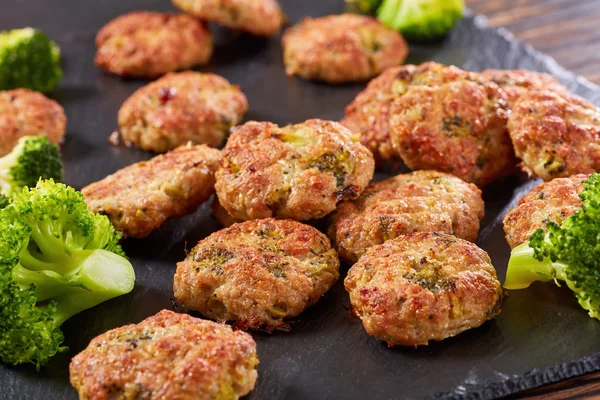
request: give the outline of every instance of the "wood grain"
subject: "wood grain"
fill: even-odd
[[[474,13],[487,15],[489,26],[503,26],[513,33],[518,38],[532,45],[539,50],[553,57],[561,64],[571,71],[584,76],[590,81],[600,84],[600,28],[600,0],[466,0],[467,4]]]

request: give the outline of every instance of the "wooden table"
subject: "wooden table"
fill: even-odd
[[[553,57],[563,66],[595,83],[600,84],[600,0],[466,0],[468,7],[476,14],[483,14],[487,16],[489,26],[503,26],[520,39],[532,45],[537,49]],[[589,397],[600,398],[600,372],[527,391],[508,398],[512,399],[521,398],[555,400],[569,398]]]

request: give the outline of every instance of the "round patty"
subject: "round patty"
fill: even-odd
[[[497,179],[514,173],[516,169],[516,160],[506,125],[507,117],[507,103],[503,91],[495,84],[487,81],[477,74],[464,71],[458,68],[430,62],[423,64],[412,70],[406,69],[394,83],[394,90],[400,94],[392,103],[390,109],[390,134],[393,145],[406,165],[412,169],[431,169],[450,173],[468,182],[483,186]]]
[[[412,65],[389,68],[376,78],[370,81],[366,89],[360,93],[345,109],[345,116],[341,123],[352,131],[360,134],[360,142],[373,153],[377,165],[400,160],[399,156],[393,148],[390,136],[390,127],[389,123],[390,113],[390,107],[395,98],[401,94],[403,84],[393,85],[397,81],[402,82],[402,77],[415,71],[416,66]],[[400,92],[395,91],[400,88]]]
[[[481,197],[481,192],[475,185],[466,183],[451,175],[434,171],[416,171],[409,174],[402,174],[368,186],[355,202],[348,201],[340,203],[332,218],[329,230],[329,236],[334,242],[341,257],[351,264],[355,263],[369,248],[401,235],[413,232],[440,232],[454,235],[460,238],[473,242],[477,239],[480,222],[484,215],[484,203]]]
[[[183,262],[178,263],[174,281],[174,291],[176,300],[189,309],[198,311],[210,318],[223,321],[238,321],[239,326],[250,329],[264,328],[270,330],[287,327],[285,320],[299,314],[309,306],[317,302],[339,277],[339,261],[326,236],[314,228],[291,220],[262,219],[240,223],[216,232],[199,242]]]
[[[531,175],[537,176],[547,181],[557,177],[566,177],[580,173],[590,173],[600,170],[600,110],[592,104],[576,96],[548,91],[532,91],[521,96],[514,106],[508,122],[508,126],[517,156],[523,160],[521,165],[524,171]]]
[[[244,332],[232,330],[229,326],[165,310],[139,323],[125,326],[111,330],[93,339],[87,348],[72,359],[70,366],[70,380],[82,399],[166,399],[191,400],[236,399],[249,393],[254,387],[257,376],[256,367],[258,363],[256,344],[250,335]]]
[[[119,128],[124,141],[134,144],[145,151],[164,152],[190,142],[197,144],[205,144],[215,147],[220,146],[232,127],[238,124],[248,108],[247,99],[237,86],[232,85],[225,79],[215,74],[188,71],[179,73],[171,73],[139,89],[123,103],[118,115]]]
[[[62,142],[65,134],[67,119],[63,109],[59,104],[40,93],[26,89],[13,89],[15,90],[0,91],[0,157],[10,153],[21,137],[28,136],[47,136],[50,141],[57,144]]]
[[[96,36],[97,53],[95,59],[95,65],[117,75],[141,77],[157,77],[166,73],[190,68],[194,66],[206,64],[210,60],[213,49],[212,37],[203,22],[184,14],[175,14],[145,11],[138,11],[129,13],[115,18],[103,27]]]
[[[243,222],[232,217],[220,204],[217,196],[215,196],[211,205],[212,212],[215,218],[221,225],[225,227],[229,227],[236,223]]]
[[[519,200],[517,206],[508,212],[504,218],[504,229],[507,241],[511,249],[528,241],[532,233],[541,228],[546,230],[546,226],[550,221],[559,224],[572,215],[581,208],[582,202],[578,194],[584,189],[582,182],[588,179],[590,175],[580,174],[566,178],[558,178],[539,184]]]
[[[412,233],[390,240],[367,251],[349,271],[344,283],[354,311],[361,320],[367,332],[379,340],[386,341],[389,346],[398,345],[411,346],[426,345],[433,340],[439,341],[480,325],[499,314],[502,296],[502,289],[487,253],[474,244],[447,234],[433,233]]]
[[[353,14],[323,16],[317,19],[307,18],[298,24],[286,30],[282,40],[286,72],[289,76],[297,75],[303,78],[334,83],[365,80],[377,75],[387,68],[400,64],[405,60],[408,52],[408,46],[400,34],[371,17]]]
[[[234,219],[245,220],[273,217],[299,220],[318,219],[333,211],[339,201],[356,199],[368,184],[374,173],[374,163],[372,155],[347,128],[335,122],[312,119],[303,123],[281,127],[269,122],[249,122],[234,129],[223,151],[223,162],[216,175],[216,189],[220,203]]]
[[[202,20],[215,22],[229,27],[243,30],[258,36],[273,36],[280,30],[285,21],[285,17],[277,1],[275,0],[172,0],[173,4],[180,9],[197,17]]]
[[[128,166],[101,180],[91,184],[81,190],[91,211],[108,216],[116,229],[128,237],[143,238],[162,225],[168,218],[181,216],[193,211],[214,193],[215,173],[221,158],[220,151],[203,145],[186,145],[154,158]]]
[[[531,90],[547,89],[560,93],[568,93],[568,89],[560,84],[558,80],[551,75],[544,73],[526,70],[494,70],[492,69],[481,72],[482,77],[495,83],[503,90],[511,107],[519,97]]]

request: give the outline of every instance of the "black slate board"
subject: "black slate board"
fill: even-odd
[[[341,281],[316,305],[297,318],[290,333],[255,334],[260,359],[259,380],[249,399],[378,399],[435,397],[454,398],[492,398],[600,369],[600,323],[587,317],[567,290],[548,284],[536,284],[530,290],[510,292],[499,318],[457,337],[417,349],[389,348],[367,336],[358,320],[351,318],[345,307],[349,302]],[[168,0],[28,0],[3,5],[0,15],[0,30],[32,25],[43,29],[62,46],[65,78],[54,96],[65,108],[69,119],[67,140],[63,148],[66,165],[66,182],[77,189],[118,169],[151,156],[134,149],[111,147],[106,138],[116,127],[116,113],[122,102],[144,81],[126,81],[104,73],[93,66],[94,35],[103,24],[120,14],[137,9],[171,10]],[[0,399],[74,399],[78,396],[68,383],[68,364],[71,357],[83,349],[94,336],[118,326],[139,321],[164,308],[173,309],[171,284],[176,262],[184,258],[184,250],[218,228],[206,204],[191,216],[171,221],[144,241],[128,240],[124,246],[135,267],[138,278],[134,292],[76,316],[63,325],[69,352],[56,357],[38,374],[32,366],[9,367],[0,364]],[[217,40],[216,55],[206,70],[220,74],[239,85],[248,96],[251,107],[246,119],[267,120],[283,124],[297,122],[313,117],[336,120],[342,117],[344,107],[365,85],[359,84],[334,87],[284,77],[279,40],[241,36],[213,27]],[[488,68],[525,68],[552,73],[576,93],[600,105],[600,89],[558,66],[554,61],[519,42],[503,30],[486,29],[483,17],[465,18],[449,38],[439,44],[412,46],[409,63],[433,60],[473,70]],[[504,213],[535,182],[514,178],[485,189],[486,213],[478,242],[490,255],[503,281],[509,252],[502,233],[501,220]],[[292,23],[307,15],[318,16],[343,11],[343,0],[281,1]]]

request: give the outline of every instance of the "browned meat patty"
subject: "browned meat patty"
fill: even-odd
[[[481,74],[483,78],[491,81],[498,85],[503,90],[511,107],[517,99],[523,94],[533,90],[547,89],[559,93],[568,93],[568,89],[560,84],[558,80],[551,75],[544,73],[526,70],[484,70]]]
[[[509,211],[504,218],[504,229],[507,241],[511,249],[528,241],[531,235],[538,229],[546,229],[546,225],[550,222],[561,224],[564,220],[572,215],[581,208],[582,202],[578,194],[584,189],[582,182],[590,177],[586,174],[579,174],[566,178],[558,178],[539,184],[523,197],[519,201],[516,207]]]
[[[481,197],[481,192],[475,185],[467,183],[451,175],[434,171],[416,171],[409,174],[402,174],[374,184],[370,185],[355,202],[348,201],[340,203],[331,220],[329,235],[334,242],[341,257],[351,264],[355,263],[369,248],[401,235],[413,232],[440,232],[454,235],[460,238],[473,242],[477,239],[480,222],[484,215],[484,203]]]
[[[117,17],[104,26],[96,36],[97,53],[95,59],[95,65],[117,75],[153,78],[174,71],[188,69],[194,66],[206,64],[210,60],[213,49],[212,37],[203,22],[184,14],[176,14],[145,11],[136,11]]]
[[[591,173],[600,170],[600,110],[592,104],[576,96],[561,94],[547,91],[532,91],[521,96],[514,106],[508,122],[508,126],[516,154],[523,161],[521,165],[524,171],[530,175],[537,176],[547,181],[557,177],[566,177],[580,173]]]
[[[433,233],[411,233],[388,241],[381,245],[371,247],[348,272],[345,284],[354,311],[361,320],[367,332],[379,340],[386,341],[389,346],[398,345],[408,346],[427,345],[431,340],[439,341],[480,325],[499,314],[502,296],[502,289],[487,253],[474,244],[447,234]]]
[[[237,86],[232,85],[225,79],[215,74],[188,71],[179,73],[171,73],[139,89],[123,103],[118,116],[120,131],[123,139],[147,151],[164,152],[190,142],[197,144],[205,144],[215,147],[220,146],[232,126],[238,125],[248,108],[247,99]]]
[[[40,93],[26,89],[13,89],[15,90],[0,91],[0,157],[10,153],[21,137],[28,136],[47,136],[50,141],[57,144],[62,142],[65,134],[67,119],[63,109],[59,104]]]
[[[121,231],[126,237],[143,238],[162,225],[168,218],[181,216],[193,211],[214,193],[215,173],[220,161],[220,151],[203,145],[186,145],[147,161],[137,163],[124,168],[98,182],[93,183],[82,189],[88,205],[92,211],[108,216],[117,231]]]
[[[258,36],[273,36],[280,30],[285,21],[285,17],[281,8],[276,0],[172,0],[172,3],[178,8],[203,20],[216,22],[229,27],[243,30]]]
[[[220,204],[217,196],[215,196],[211,205],[212,212],[215,218],[221,225],[225,227],[229,227],[233,224],[243,222],[242,220],[238,220],[232,217]]]
[[[506,125],[507,117],[507,102],[503,91],[495,84],[487,81],[478,74],[467,72],[455,67],[429,62],[419,66],[413,71],[407,70],[394,83],[396,92],[402,94],[393,101],[390,110],[390,134],[393,145],[406,165],[412,169],[431,169],[453,174],[465,181],[482,186],[515,172],[516,160]]]
[[[237,321],[237,325],[249,329],[263,328],[269,330],[287,328],[286,319],[296,316],[318,300],[339,278],[339,261],[326,236],[313,227],[290,220],[263,219],[240,223],[214,233],[200,242],[188,255],[185,261],[178,263],[174,281],[175,299],[189,309],[199,311],[209,318],[225,321]]]
[[[70,366],[70,379],[80,398],[92,400],[119,399],[125,400],[144,399],[196,400],[236,399],[249,393],[254,387],[257,376],[256,367],[258,363],[256,344],[250,335],[244,332],[232,330],[230,326],[164,310],[140,323],[125,326],[111,330],[93,339],[87,348],[72,359]]]
[[[282,40],[286,72],[289,76],[296,75],[306,79],[337,83],[366,80],[379,74],[387,68],[400,64],[405,60],[408,52],[408,46],[400,34],[371,17],[354,14],[344,14],[340,15],[331,15],[314,19],[308,17],[298,24],[286,30]]]
[[[216,175],[216,189],[220,203],[234,219],[244,220],[273,217],[303,220],[320,218],[333,211],[339,201],[357,198],[373,177],[374,163],[372,155],[347,128],[335,122],[312,119],[303,123],[281,127],[268,122],[249,122],[236,128],[232,133],[223,151],[223,162]]]

